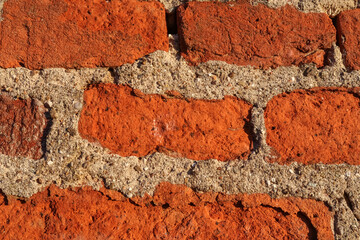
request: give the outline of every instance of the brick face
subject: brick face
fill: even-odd
[[[247,3],[208,3],[192,2],[179,7],[178,12],[178,27],[182,54],[192,65],[211,60],[219,60],[238,65],[248,65],[258,68],[272,68],[280,66],[298,65],[304,63],[314,63],[319,67],[323,66],[325,52],[335,40],[336,32],[331,20],[326,14],[308,13],[300,12],[289,6],[276,9],[269,8],[261,4],[254,6]]]
[[[137,90],[133,90],[128,87],[111,84],[101,84],[92,87],[84,93],[85,104],[79,123],[79,131],[82,136],[92,141],[98,141],[105,147],[123,156],[143,156],[155,151],[163,152],[175,156],[181,156],[199,160],[203,160],[213,158],[221,160],[230,160],[239,157],[246,157],[250,152],[252,143],[251,129],[249,125],[251,105],[234,97],[227,97],[222,100],[202,100],[167,98],[157,95],[146,95]]]
[[[360,9],[351,10],[340,13],[337,19],[338,41],[345,59],[345,64],[349,69],[354,70],[360,70],[360,50],[359,46],[360,30],[359,26],[360,22]]]
[[[323,240],[333,239],[331,227],[331,213],[324,203],[313,200],[304,200],[297,198],[271,199],[268,195],[257,194],[251,195],[242,194],[236,195],[226,195],[214,193],[195,193],[189,188],[163,183],[157,189],[153,197],[147,196],[140,198],[127,199],[117,192],[103,189],[99,192],[86,188],[63,190],[53,186],[33,196],[25,203],[15,200],[10,200],[7,205],[0,194],[0,229],[5,239],[83,239],[119,239],[119,235],[125,239],[266,239],[316,239]]]
[[[66,0],[53,1],[41,0],[9,0],[4,3],[2,15],[0,38],[0,66],[6,68],[23,66],[30,69],[38,69],[55,67],[74,68],[106,66],[117,66],[127,63],[132,63],[138,58],[157,50],[168,50],[168,42],[164,8],[159,2],[139,2],[135,0],[108,1]]]
[[[317,88],[310,90],[298,90],[291,93],[286,93],[276,96],[268,103],[265,113],[265,120],[267,132],[267,143],[274,148],[279,157],[275,161],[281,163],[287,163],[295,161],[307,164],[320,163],[345,163],[357,165],[360,164],[360,127],[359,123],[360,115],[360,99],[358,93],[360,89],[330,88]]]
[[[38,159],[42,157],[43,153],[41,145],[41,142],[47,123],[45,116],[45,109],[40,102],[29,100],[15,100],[6,95],[2,94],[0,98],[0,153],[12,156],[24,156],[29,158]]]

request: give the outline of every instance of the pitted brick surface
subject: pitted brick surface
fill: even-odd
[[[45,116],[45,108],[39,101],[27,99],[28,100],[16,100],[2,93],[0,96],[0,153],[12,156],[24,156],[29,158],[38,159],[42,157],[43,153],[41,142],[47,123]]]
[[[254,6],[247,3],[207,3],[192,2],[179,7],[178,14],[178,27],[182,54],[192,65],[211,60],[219,60],[238,65],[249,65],[258,68],[272,68],[280,66],[298,65],[304,63],[314,63],[319,67],[324,66],[324,57],[326,50],[330,48],[335,39],[336,32],[331,20],[326,14],[310,13],[303,13],[289,6],[276,9],[269,8],[261,4]]]
[[[0,197],[0,230],[4,239],[116,239],[265,239],[333,239],[330,223],[331,219],[331,212],[323,203],[312,200],[303,200],[299,198],[272,199],[267,195],[256,194],[252,195],[226,195],[214,193],[196,193],[189,188],[163,183],[157,189],[153,197],[148,196],[128,199],[117,192],[103,189],[99,192],[86,188],[67,190],[62,190],[54,186],[49,187],[44,191],[33,196],[25,203],[9,198]]]
[[[360,9],[351,10],[340,13],[337,19],[338,41],[345,59],[345,65],[352,70],[360,70],[360,50],[359,46],[360,32],[359,23],[360,25]]]
[[[360,115],[360,106],[359,89],[331,88],[317,88],[310,90],[298,90],[290,93],[286,93],[276,96],[268,103],[265,113],[265,120],[267,131],[267,143],[274,148],[279,156],[275,161],[281,163],[287,163],[295,161],[307,164],[320,163],[326,163],[330,164],[337,163],[346,163],[356,165],[360,165],[360,127],[359,123]]]
[[[204,100],[180,99],[156,95],[146,95],[137,90],[133,90],[129,87],[110,84],[100,84],[85,91],[84,96],[85,105],[79,122],[79,131],[82,136],[92,141],[98,141],[105,147],[123,156],[144,156],[152,152],[157,151],[176,156],[181,156],[198,160],[204,160],[214,158],[222,161],[235,159],[239,157],[246,157],[250,152],[252,142],[251,138],[250,115],[251,105],[235,97],[226,97],[222,100]]]
[[[6,68],[23,66],[30,69],[38,69],[55,67],[74,68],[106,66],[119,66],[125,63],[133,62],[138,58],[157,50],[168,50],[168,42],[164,8],[159,2],[139,2],[135,0],[108,1],[66,0],[53,1],[41,0],[24,0],[20,1],[8,0],[3,5],[0,38],[0,66]]]

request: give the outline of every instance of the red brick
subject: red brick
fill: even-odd
[[[168,50],[168,42],[164,6],[158,2],[147,2],[132,0],[119,0],[115,1],[97,0],[8,0],[4,4],[3,8],[0,35],[0,66],[6,68],[23,66],[30,69],[38,69],[54,67],[76,68],[106,66],[117,66],[127,63],[132,63],[138,58],[157,50]]]
[[[346,163],[356,165],[360,164],[360,127],[359,123],[360,115],[360,106],[359,89],[331,88],[316,88],[309,90],[299,90],[289,93],[284,93],[273,98],[268,104],[265,111],[265,120],[267,131],[267,142],[275,151],[280,158],[273,160],[280,163],[287,163],[295,161],[306,164],[321,163]]]
[[[360,26],[359,28],[360,20],[360,9],[356,9],[354,10],[344,11],[340,13],[337,19],[338,41],[339,44],[345,59],[345,64],[349,69],[354,70],[360,70],[360,49],[359,45],[360,33]]]
[[[8,96],[4,95],[0,95],[0,153],[12,156],[24,156],[29,158],[38,159],[42,157],[43,153],[41,143],[47,123],[45,116],[45,109],[41,103],[29,99],[25,100],[15,100]]]
[[[0,203],[0,228],[3,239],[168,239],[300,239],[317,239],[322,240],[335,239],[330,226],[332,214],[324,203],[313,200],[305,200],[298,198],[272,199],[267,195],[258,194],[250,195],[226,195],[215,193],[195,193],[189,188],[163,183],[157,189],[153,197],[148,196],[126,199],[118,192],[102,189],[98,192],[87,188],[80,188],[63,190],[53,186],[33,196],[24,203],[14,199],[8,198],[8,204]]]
[[[82,137],[94,141],[99,141],[101,145],[123,156],[144,156],[155,151],[163,152],[175,156],[201,160],[215,158],[223,161],[247,156],[250,152],[252,143],[249,124],[251,105],[234,97],[227,96],[222,100],[203,100],[168,98],[158,95],[146,95],[137,90],[133,90],[126,86],[120,86],[112,84],[102,84],[93,86],[84,93],[85,104],[79,122],[79,131]]]
[[[274,68],[280,66],[298,65],[304,63],[314,63],[319,67],[323,66],[325,52],[336,39],[336,31],[330,18],[326,14],[298,12],[295,8],[288,6],[277,9],[271,9],[261,4],[254,6],[247,3],[227,3],[191,2],[178,8],[178,25],[182,55],[193,65],[211,60],[218,60],[237,65],[248,65],[258,68]]]

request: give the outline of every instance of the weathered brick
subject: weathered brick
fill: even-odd
[[[117,66],[127,63],[132,63],[138,58],[157,50],[168,50],[168,42],[164,7],[158,2],[147,2],[132,0],[119,0],[115,1],[97,0],[59,0],[55,1],[43,0],[6,0],[3,7],[0,35],[0,66],[5,68],[22,66],[32,69],[38,69],[56,67],[75,68],[105,66]]]
[[[324,203],[313,200],[306,200],[298,198],[271,199],[268,195],[257,194],[251,195],[226,195],[215,193],[195,193],[190,188],[163,183],[157,189],[153,197],[148,195],[142,198],[138,197],[127,199],[117,192],[103,189],[96,191],[86,188],[79,188],[71,190],[62,189],[52,186],[44,191],[33,196],[24,203],[20,201],[8,198],[8,205],[4,204],[3,196],[0,196],[0,228],[3,239],[153,239],[302,239],[315,239],[324,240],[334,239],[331,227],[331,220],[332,214]]]
[[[360,106],[359,89],[331,88],[315,88],[310,90],[299,90],[289,93],[284,93],[273,98],[267,105],[265,112],[265,120],[267,131],[267,143],[275,150],[275,154],[279,156],[275,161],[280,163],[299,162],[306,164],[321,163],[346,163],[356,165],[360,164],[360,127],[359,123],[360,115]]]
[[[278,9],[272,9],[260,4],[254,7],[248,3],[226,3],[192,2],[179,7],[178,12],[178,27],[182,54],[192,65],[211,60],[219,60],[238,65],[249,65],[258,68],[272,68],[280,66],[298,65],[304,63],[314,63],[319,67],[323,66],[325,53],[336,39],[336,31],[331,20],[326,14],[312,13],[303,13],[290,6],[286,6]]]
[[[39,101],[27,99],[28,100],[15,100],[7,95],[1,94],[0,99],[0,153],[12,156],[24,156],[29,158],[38,159],[42,157],[43,153],[41,143],[47,123],[45,116],[45,109]]]
[[[81,136],[92,141],[99,141],[101,145],[123,156],[144,156],[155,151],[163,152],[174,156],[187,157],[192,159],[201,160],[214,158],[223,161],[247,156],[250,152],[252,144],[251,129],[249,125],[251,105],[237,98],[228,96],[221,100],[202,100],[169,98],[158,95],[146,95],[137,90],[133,90],[129,87],[110,84],[102,84],[93,86],[84,93],[85,104],[79,122],[79,131]]]
[[[338,42],[342,51],[345,60],[345,64],[349,69],[354,70],[360,70],[360,49],[359,45],[360,33],[360,9],[352,10],[341,12],[337,18]]]

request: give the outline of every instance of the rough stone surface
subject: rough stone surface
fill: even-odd
[[[129,199],[125,198],[119,192],[103,189],[99,192],[88,188],[84,188],[64,190],[51,186],[42,192],[33,196],[24,203],[18,200],[0,197],[0,208],[2,213],[0,217],[0,229],[2,236],[6,239],[17,239],[21,238],[42,239],[119,239],[120,235],[123,239],[185,239],[189,238],[198,239],[252,239],[256,238],[267,239],[333,239],[333,234],[331,228],[331,212],[323,203],[312,200],[303,200],[298,198],[272,199],[267,195],[258,194],[250,195],[226,195],[214,193],[196,193],[189,188],[164,183],[158,187],[153,197],[148,196]]]
[[[29,99],[25,100],[15,100],[11,97],[5,94],[0,94],[0,153],[12,156],[23,156],[35,159],[39,159],[43,156],[42,143],[44,132],[48,122],[45,116],[45,109],[41,102],[37,100],[33,100]]]
[[[179,7],[177,11],[180,46],[183,57],[193,64],[214,60],[219,60],[238,65],[249,65],[258,68],[274,68],[280,66],[300,65],[306,63],[314,63],[319,67],[323,66],[325,53],[336,39],[336,31],[331,20],[326,14],[308,13],[308,14],[298,11],[294,8],[287,6],[275,10],[262,5],[255,6],[245,3],[200,3],[192,2]]]
[[[338,41],[344,57],[345,64],[349,69],[354,70],[360,70],[360,50],[359,46],[360,30],[359,26],[360,22],[360,9],[351,10],[342,12],[337,18]]]
[[[358,187],[358,183],[354,181],[349,181],[348,186],[348,187],[344,192],[344,198],[348,208],[350,209],[353,215],[352,217],[356,219],[359,223],[360,221],[360,188]]]
[[[265,122],[267,130],[267,142],[276,152],[280,157],[273,161],[281,163],[287,163],[295,161],[307,164],[322,163],[337,163],[360,164],[360,127],[357,120],[360,119],[360,88],[354,89],[342,89],[334,88],[322,89],[301,90],[282,94],[273,98],[268,104],[265,111]]]
[[[217,159],[222,161],[248,157],[251,149],[251,136],[250,115],[251,105],[234,97],[226,97],[222,100],[203,100],[183,99],[175,92],[168,92],[167,96],[153,95],[145,95],[141,91],[125,86],[111,84],[91,86],[84,94],[84,100],[85,104],[79,122],[79,132],[83,137],[92,141],[99,141],[105,147],[122,156],[145,156],[155,151],[162,152],[180,157],[185,157],[197,160]]]
[[[330,17],[334,17],[342,11],[355,8],[359,5],[358,0],[343,0],[339,1],[333,0],[250,0],[251,3],[255,5],[261,3],[268,6],[273,8],[277,8],[288,4],[296,8],[301,11],[308,12],[319,12],[328,14]]]
[[[1,41],[0,66],[6,68],[22,66],[31,69],[40,69],[54,67],[75,68],[105,66],[119,66],[125,63],[132,63],[138,58],[157,50],[168,50],[168,42],[164,8],[159,2],[139,2],[135,0],[107,1],[86,1],[62,0],[58,1],[36,0],[26,1],[8,0],[3,4],[0,37]],[[133,16],[129,20],[129,13]]]

